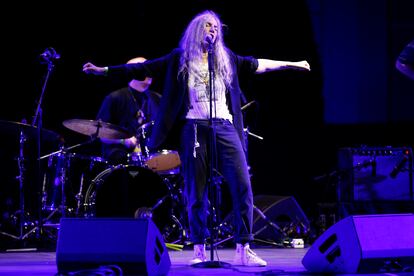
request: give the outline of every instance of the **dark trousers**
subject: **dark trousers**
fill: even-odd
[[[180,156],[182,163],[182,170],[184,178],[185,192],[189,222],[191,239],[196,244],[202,244],[209,235],[207,221],[210,209],[209,208],[208,187],[207,182],[209,175],[209,147],[210,143],[209,120],[187,120],[183,128],[181,135],[181,145]],[[251,185],[246,158],[240,139],[234,126],[227,120],[216,120],[214,123],[216,146],[215,154],[217,159],[217,170],[225,179],[228,184],[232,202],[234,218],[234,238],[236,243],[245,243],[252,240],[253,198]],[[199,146],[195,147],[197,141]]]

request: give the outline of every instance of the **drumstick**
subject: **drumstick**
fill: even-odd
[[[166,247],[173,250],[182,251],[182,250],[184,246],[179,244],[165,243]]]

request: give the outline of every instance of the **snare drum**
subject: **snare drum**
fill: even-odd
[[[150,154],[145,163],[147,167],[156,172],[160,174],[178,174],[180,169],[181,161],[178,152],[170,150],[163,150],[153,153]]]
[[[141,151],[137,157],[142,164],[152,170],[160,174],[175,174],[179,173],[181,162],[178,152],[176,151],[164,149],[154,152],[150,152],[148,145],[150,138],[153,126],[154,126],[154,120],[141,126],[138,130],[138,134],[139,146]]]

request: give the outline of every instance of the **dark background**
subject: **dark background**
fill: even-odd
[[[195,14],[205,9],[211,9],[217,12],[227,26],[225,39],[229,47],[238,54],[272,59],[296,61],[305,59],[311,64],[312,72],[281,71],[258,75],[241,82],[248,101],[255,101],[245,112],[246,126],[255,134],[262,136],[264,141],[248,136],[249,154],[254,194],[293,195],[310,217],[316,214],[318,202],[335,202],[336,181],[322,176],[337,170],[337,152],[340,147],[379,146],[411,146],[414,140],[412,129],[414,117],[413,101],[414,83],[394,70],[394,62],[399,52],[414,36],[413,2],[408,0],[330,1],[326,0],[256,1],[252,2],[234,1],[129,1],[107,2],[94,1],[43,1],[39,3],[10,3],[2,9],[11,19],[2,18],[2,70],[0,119],[15,122],[26,120],[31,124],[44,85],[42,123],[43,127],[60,135],[68,146],[87,141],[89,138],[65,128],[61,123],[71,118],[94,119],[102,100],[107,93],[124,85],[104,78],[82,74],[82,65],[89,61],[101,66],[124,63],[132,57],[143,56],[149,59],[166,54],[177,45],[185,26]],[[3,122],[0,178],[2,209],[15,210],[18,203],[17,189],[19,184],[15,177],[18,173],[16,160],[19,144],[18,136],[13,126]],[[38,56],[51,46],[61,55],[46,84],[47,67]],[[44,141],[41,145],[41,156],[57,150],[57,144]],[[94,155],[98,154],[95,146],[78,148],[80,152]],[[25,182],[26,190],[36,190],[36,181],[29,177]],[[29,160],[35,160],[37,151],[30,145],[27,154]],[[162,89],[161,80],[154,80],[154,89]],[[27,200],[29,208],[37,203],[32,196]],[[28,144],[35,144],[35,137],[29,137]]]

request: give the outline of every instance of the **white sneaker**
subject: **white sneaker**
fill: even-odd
[[[241,244],[236,244],[236,253],[234,258],[233,265],[246,266],[266,266],[267,262],[260,258],[256,253],[251,250],[248,243],[247,242],[244,246]]]
[[[189,265],[191,265],[199,263],[204,262],[207,260],[206,255],[205,244],[195,244],[194,247],[194,251],[193,260],[192,258],[189,262]]]

